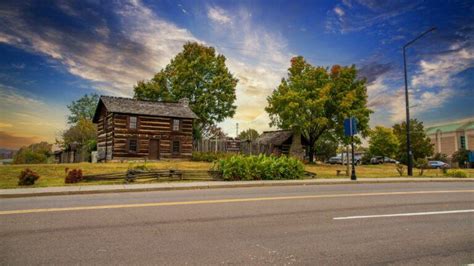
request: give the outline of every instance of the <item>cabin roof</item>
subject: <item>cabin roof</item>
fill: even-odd
[[[260,142],[259,143],[268,145],[269,144],[277,145],[277,146],[281,145],[291,137],[292,137],[293,133],[291,130],[279,130],[277,131],[264,131],[256,140],[256,142]]]
[[[183,118],[198,119],[197,115],[192,111],[186,102],[170,102],[150,101],[146,101],[130,98],[107,96],[101,96],[94,116],[93,122],[97,122],[100,115],[100,110],[103,105],[109,113],[118,113],[142,115]]]

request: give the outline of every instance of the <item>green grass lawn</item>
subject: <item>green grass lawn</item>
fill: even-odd
[[[35,187],[60,186],[65,186],[64,180],[66,175],[65,170],[66,168],[73,169],[81,169],[84,175],[102,174],[111,173],[125,173],[128,169],[138,165],[143,165],[143,163],[100,163],[96,164],[88,163],[75,163],[73,164],[41,164],[19,165],[4,165],[0,166],[0,188],[17,188],[18,177],[22,170],[28,168],[39,174],[41,176],[34,186]],[[159,162],[147,162],[146,166],[150,168],[157,169],[194,170],[208,170],[212,165],[211,163],[203,162],[181,161],[161,161]],[[114,181],[105,181],[85,182],[80,184],[92,185],[103,184],[112,184],[123,183],[125,182],[116,180]]]
[[[72,169],[76,168],[82,170],[84,175],[112,173],[125,173],[128,169],[138,165],[143,165],[143,163],[101,163],[97,164],[85,163],[78,163],[74,164],[45,164],[23,165],[0,165],[0,188],[17,188],[18,176],[23,169],[29,168],[39,174],[40,178],[33,187],[60,186],[64,186],[65,170],[67,168]],[[146,163],[147,168],[160,169],[190,170],[203,171],[209,170],[213,163],[205,162],[183,161],[161,161],[159,162],[150,162]],[[356,166],[357,176],[361,178],[388,177],[395,177],[400,176],[393,165],[387,164],[385,165],[370,165]],[[317,174],[317,178],[343,178],[346,176],[336,176],[336,169],[345,170],[345,166],[337,165],[311,165],[307,164],[306,170]],[[104,181],[84,182],[80,185],[115,184],[121,184],[125,182],[118,179],[114,181]],[[444,177],[440,170],[433,169],[431,170],[425,170],[424,177]],[[474,177],[474,169],[465,169],[469,177]],[[418,177],[419,169],[414,169],[414,176]]]
[[[366,165],[356,166],[356,173],[357,177],[366,178],[400,177],[400,176],[396,169],[395,164],[386,164],[382,165]],[[330,165],[324,164],[318,165],[306,164],[306,170],[310,172],[316,173],[318,177],[329,178],[340,178],[344,176],[336,176],[336,170],[344,170],[340,173],[345,175],[346,166],[338,165]],[[422,177],[444,177],[442,171],[438,169],[425,169]],[[474,177],[474,169],[461,169],[467,173],[468,177]],[[413,169],[413,177],[419,177],[419,169]],[[407,177],[407,170],[405,166],[404,171],[404,176]]]

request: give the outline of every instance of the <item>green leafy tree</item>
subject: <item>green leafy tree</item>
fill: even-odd
[[[343,67],[335,64],[330,70],[324,67],[317,67],[307,63],[302,56],[292,58],[287,78],[283,78],[277,89],[267,98],[268,104],[266,108],[271,120],[270,126],[276,126],[283,129],[290,129],[297,133],[300,133],[309,140],[309,149],[310,161],[313,162],[314,148],[316,143],[323,134],[330,133],[336,138],[344,140],[343,119],[352,116],[357,117],[359,129],[363,136],[367,135],[369,116],[371,112],[367,107],[367,92],[365,79],[358,79],[355,66],[349,66]]]
[[[316,159],[324,162],[328,160],[332,157],[337,155],[337,151],[339,144],[339,142],[330,134],[323,134],[318,140],[315,144],[315,155]]]
[[[410,119],[411,146],[413,157],[413,163],[419,158],[426,158],[433,155],[434,149],[432,144],[429,138],[426,134],[424,129],[423,122],[419,121],[416,119]],[[405,164],[408,162],[407,154],[406,141],[406,122],[401,122],[403,123],[393,125],[393,132],[396,136],[398,140],[399,145],[398,150],[398,157],[400,161]]]
[[[30,164],[47,163],[48,158],[51,154],[52,144],[48,144],[47,142],[39,142],[41,143],[32,144],[28,146],[20,148],[20,149],[15,155],[13,159],[13,164]]]
[[[259,136],[259,134],[257,130],[249,128],[249,129],[243,131],[239,133],[238,138],[242,140],[249,140],[253,141],[257,139]]]
[[[377,126],[370,132],[369,149],[369,153],[374,156],[392,157],[392,158],[398,155],[397,153],[399,146],[398,138],[396,137],[391,128],[386,128],[381,126]]]
[[[453,162],[457,162],[459,165],[459,167],[465,167],[467,161],[468,163],[469,159],[469,150],[463,149],[461,149],[457,151],[452,155]]]
[[[189,99],[191,108],[200,119],[196,122],[194,134],[195,138],[200,138],[212,126],[228,117],[232,117],[235,113],[236,107],[234,103],[236,99],[235,88],[238,81],[229,71],[225,63],[226,59],[224,55],[217,54],[213,47],[208,47],[198,43],[190,42],[183,45],[183,51],[176,55],[166,67],[159,72],[149,81],[139,81],[134,88],[135,98],[145,100],[168,101],[176,101],[182,98]]]
[[[67,148],[73,144],[78,146],[82,154],[84,159],[90,158],[90,152],[96,150],[97,142],[97,132],[96,125],[90,120],[82,117],[73,125],[62,133],[61,140],[57,140],[57,144],[63,148]]]
[[[96,94],[86,94],[66,107],[70,110],[70,114],[67,118],[68,124],[74,124],[78,122],[80,118],[84,118],[90,120],[92,120],[100,97]]]
[[[446,154],[440,153],[435,153],[433,157],[432,156],[432,160],[441,161],[446,163],[448,160],[448,156]]]
[[[75,143],[75,144],[84,145],[88,147],[89,150],[94,150],[97,137],[97,132],[95,124],[92,123],[92,121],[84,118],[80,118],[78,122],[62,133],[62,143],[58,143],[65,147],[68,145]]]

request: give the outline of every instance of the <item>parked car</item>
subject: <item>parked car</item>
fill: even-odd
[[[364,156],[356,154],[354,157],[355,161],[356,166],[357,165],[361,165],[362,163],[362,157]]]
[[[428,164],[430,168],[437,169],[445,169],[450,168],[450,165],[444,162],[440,161],[429,161]]]
[[[339,155],[332,157],[328,160],[328,163],[333,164],[342,164],[347,162],[346,156],[339,154]],[[360,165],[362,162],[362,156],[357,154],[354,156],[355,162],[355,164]],[[350,162],[351,164],[351,161]]]
[[[342,157],[340,156],[333,156],[335,157],[331,157],[328,161],[328,163],[333,164],[342,164]]]
[[[370,161],[372,165],[373,164],[378,164],[389,163],[393,163],[397,164],[400,163],[396,160],[388,157],[378,156],[374,156],[376,157],[372,157]]]

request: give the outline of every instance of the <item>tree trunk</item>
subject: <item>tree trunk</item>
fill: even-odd
[[[309,162],[312,163],[314,162],[314,145],[309,145]]]

